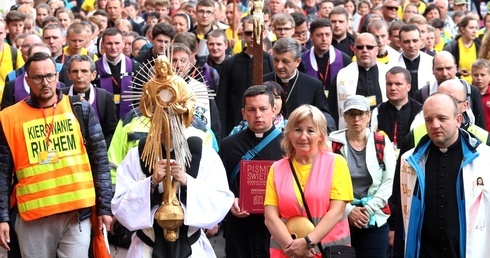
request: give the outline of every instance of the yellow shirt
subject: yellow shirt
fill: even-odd
[[[425,10],[426,8],[426,4],[422,1],[419,2],[418,10],[418,14],[422,14]],[[407,2],[403,7],[398,9],[398,15],[401,20],[403,19],[403,14],[406,7],[411,2]]]
[[[24,61],[21,53],[18,49],[17,51],[17,55],[16,66],[14,69],[12,61],[12,55],[10,45],[2,41],[3,45],[3,51],[0,51],[0,96],[3,96],[3,90],[5,86],[5,80],[9,72],[18,69],[24,65]],[[1,97],[0,99],[0,104],[1,102]]]
[[[472,43],[472,44],[469,48],[465,47],[462,41],[461,37],[459,40],[458,38],[459,58],[459,62],[458,66],[460,70],[465,68],[469,73],[471,70],[472,65],[477,59],[477,54],[476,47],[475,43]],[[461,79],[463,79],[471,85],[472,83],[472,79],[471,75],[467,76],[461,76]]]
[[[225,31],[226,36],[229,41],[232,41],[230,40],[235,39],[235,41],[239,41],[240,40],[238,36],[238,30],[232,31],[231,27],[228,27]]]
[[[82,48],[80,52],[81,55],[86,55],[91,56],[88,54],[88,50],[84,48]],[[68,50],[69,46],[67,46],[63,48],[63,53],[66,55],[68,55]],[[93,57],[92,58],[94,62],[98,60],[98,59],[97,55],[93,55]]]
[[[440,42],[434,46],[434,50],[436,53],[440,52],[444,50],[444,47],[446,43],[443,37],[441,37]]]
[[[341,155],[335,155],[333,170],[332,184],[330,192],[330,200],[340,200],[350,202],[354,199],[353,193],[352,182],[346,160]],[[272,165],[267,178],[266,193],[264,205],[278,206],[277,192],[274,185],[274,173]],[[312,165],[313,164],[305,165],[298,164],[293,158],[293,166],[297,173],[299,182],[303,186],[306,184]],[[298,201],[302,206],[302,198],[294,180],[291,181],[295,184],[295,190]]]
[[[94,11],[95,9],[95,0],[85,0],[82,5],[81,8],[84,11],[88,13]]]

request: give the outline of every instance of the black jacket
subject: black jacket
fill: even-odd
[[[323,85],[321,81],[311,77],[303,73],[298,71],[297,80],[292,90],[286,98],[288,99],[286,106],[286,111],[285,118],[287,119],[294,110],[295,109],[304,104],[308,104],[312,105],[316,107],[324,114],[327,121],[328,131],[329,133],[336,130],[336,126],[334,120],[331,116],[326,97],[323,89]],[[263,79],[264,82],[269,81],[273,81],[277,82],[282,86],[281,80],[277,78],[275,72],[271,72],[273,73],[266,74]],[[296,79],[292,78],[290,82]]]
[[[241,111],[243,94],[245,93],[246,89],[252,86],[253,72],[253,67],[252,58],[244,52],[242,52],[227,59],[223,62],[219,81],[219,85],[216,98],[216,103],[218,107],[222,130],[221,135],[224,136],[229,135],[233,128],[241,122],[243,118]],[[273,60],[271,55],[263,51],[263,75],[274,71]]]
[[[113,194],[111,186],[111,181],[105,141],[100,125],[94,111],[88,102],[82,100],[82,107],[85,123],[88,124],[87,129],[88,133],[86,136],[87,140],[86,147],[90,162],[96,195],[96,209],[97,215],[112,215],[110,204]],[[0,122],[0,215],[0,222],[5,222],[10,220],[9,215],[9,195],[11,188],[12,175],[14,170],[14,166],[12,154],[4,133],[3,128]],[[84,220],[90,217],[92,213],[92,208],[79,209],[78,216],[78,220]],[[24,100],[30,106],[34,108],[39,108],[39,103],[32,95]],[[57,90],[58,102],[64,97],[60,90]]]
[[[460,56],[459,53],[458,41],[459,37],[457,37],[457,38],[448,43],[444,46],[444,50],[449,52],[454,56],[456,65],[460,66],[459,65]],[[474,42],[476,46],[476,54],[477,56],[481,45],[481,40],[478,38],[477,37],[474,41]]]
[[[114,101],[114,95],[108,92],[104,89],[93,87],[96,91],[96,101],[97,109],[100,120],[99,120],[106,142],[107,149],[110,144],[115,130],[118,122],[116,111],[116,107]],[[66,87],[61,89],[63,94],[68,95],[71,87]]]

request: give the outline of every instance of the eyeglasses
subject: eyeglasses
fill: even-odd
[[[49,73],[45,75],[41,75],[27,76],[27,77],[32,79],[35,84],[41,84],[46,78],[47,82],[51,82],[55,81],[57,73]]]
[[[27,49],[31,47],[33,45],[29,44],[24,44],[19,47],[22,49]]]
[[[358,50],[362,50],[365,49],[369,50],[373,50],[376,46],[370,45],[357,45],[354,47]]]
[[[289,31],[294,28],[282,27],[283,28],[279,27],[274,28],[274,30],[278,32],[284,32]]]
[[[361,119],[367,118],[366,117],[368,113],[366,112],[356,113],[358,112],[349,112],[345,114],[347,115],[347,116],[353,119],[357,118],[357,117]]]
[[[454,98],[457,103],[457,104],[461,104],[466,102],[468,100],[462,100],[462,101],[455,98]]]
[[[202,10],[198,10],[197,13],[202,16],[204,16],[206,14],[208,16],[212,15],[215,13],[212,11],[206,10],[208,11]]]
[[[253,31],[245,31],[243,32],[245,36],[252,36],[253,35]]]
[[[403,13],[413,14],[417,14],[419,12],[415,11],[411,11],[407,10]]]
[[[307,36],[308,31],[296,31],[298,32],[294,31],[296,32],[292,35],[296,37],[303,36]]]
[[[399,7],[393,6],[384,6],[385,8],[391,11],[397,11]]]

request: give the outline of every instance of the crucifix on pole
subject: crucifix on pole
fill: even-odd
[[[264,9],[264,0],[253,0],[253,36],[254,37],[253,44],[253,85],[263,85],[263,42],[264,18],[263,7]]]

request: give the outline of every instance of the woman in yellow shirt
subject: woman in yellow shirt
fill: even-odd
[[[344,158],[329,151],[326,144],[327,139],[326,122],[325,117],[318,108],[310,105],[302,105],[290,114],[289,121],[284,130],[284,135],[281,145],[286,153],[286,157],[274,163],[270,170],[267,181],[265,202],[265,223],[272,236],[270,250],[271,258],[300,257],[322,257],[325,248],[333,252],[339,251],[333,248],[349,249],[350,243],[350,236],[348,222],[344,217],[344,213],[347,203],[353,200],[352,184],[346,162]]]
[[[479,49],[481,45],[481,41],[476,36],[479,26],[479,21],[473,17],[469,16],[465,16],[458,25],[458,36],[444,47],[444,50],[452,53],[455,58],[458,67],[458,71],[457,75],[462,79],[466,80],[470,85],[472,82],[471,73],[470,73],[472,64],[477,58]]]

